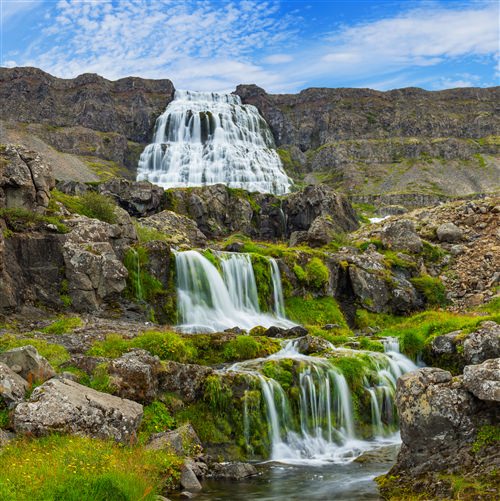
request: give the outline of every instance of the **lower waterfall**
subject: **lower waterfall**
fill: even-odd
[[[397,377],[416,368],[415,364],[399,352],[396,340],[391,339],[386,344],[386,353],[356,351],[331,347],[332,356],[356,357],[361,354],[367,358],[368,364],[361,389],[356,389],[358,400],[360,392],[365,394],[370,403],[371,415],[371,429],[366,428],[361,431],[355,415],[354,394],[341,370],[329,359],[303,355],[297,349],[297,340],[288,341],[281,351],[267,358],[242,362],[232,365],[228,370],[244,373],[258,380],[265,408],[271,452],[269,460],[287,463],[321,464],[325,462],[343,463],[352,461],[363,452],[381,445],[395,443],[399,440],[397,415],[394,401]],[[261,367],[266,361],[292,359],[297,363],[297,378],[292,388],[285,389],[278,381],[262,374]],[[252,421],[245,406],[244,420],[247,437],[252,429]]]
[[[220,269],[198,251],[175,252],[177,281],[177,306],[180,323],[179,328],[185,332],[219,332],[234,327],[249,330],[256,326],[289,328],[297,325],[285,318],[283,296],[281,289],[281,281],[277,264],[273,259],[269,262],[273,293],[273,310],[276,314],[261,312],[258,296],[258,291],[250,255],[242,253],[218,252],[213,254],[218,261]]]

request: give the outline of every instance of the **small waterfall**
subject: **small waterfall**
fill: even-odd
[[[235,327],[249,330],[257,326],[269,327],[274,325],[285,328],[292,328],[295,324],[285,318],[277,318],[273,315],[261,312],[259,306],[257,288],[250,256],[246,254],[230,253],[218,253],[222,270],[222,275],[211,262],[196,251],[175,252],[177,277],[178,311],[182,330],[186,332],[216,332]]]
[[[174,99],[156,121],[153,143],[146,147],[139,160],[137,179],[150,181],[165,188],[200,186],[222,183],[231,187],[267,193],[283,194],[289,191],[291,183],[284,171],[279,157],[274,149],[274,140],[268,125],[254,106],[242,104],[239,95],[228,94],[185,91],[177,90]]]
[[[256,378],[260,386],[267,418],[271,448],[270,459],[283,462],[322,462],[327,461],[342,462],[351,461],[362,452],[382,443],[393,443],[397,438],[394,434],[397,424],[394,399],[397,378],[404,373],[417,367],[400,352],[396,341],[391,341],[391,350],[386,353],[360,352],[334,347],[335,355],[348,357],[363,356],[369,360],[362,388],[355,391],[366,392],[367,411],[371,413],[372,436],[366,439],[367,427],[362,431],[357,427],[353,403],[353,394],[344,375],[335,365],[335,360],[303,355],[297,351],[297,340],[286,341],[281,351],[266,358],[234,364],[227,370],[241,372]],[[293,359],[296,374],[293,386],[288,392],[275,380],[263,375],[260,370],[267,361],[278,361],[281,359]],[[251,419],[245,414],[245,429],[251,430]],[[250,437],[250,430],[244,433]]]
[[[274,258],[270,258],[271,272],[272,283],[273,289],[274,311],[277,317],[282,318],[286,317],[285,311],[284,300],[282,289],[282,284],[280,271],[277,263]]]

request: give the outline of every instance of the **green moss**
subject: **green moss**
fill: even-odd
[[[348,327],[346,321],[335,299],[326,295],[325,297],[314,298],[290,297],[285,300],[286,310],[288,317],[292,320],[303,325],[316,325],[321,326],[327,324],[337,324],[344,327]]]
[[[285,391],[289,390],[293,383],[293,359],[280,359],[278,360],[270,360],[264,363],[262,367],[261,371],[266,377],[271,378],[277,381],[282,386]]]
[[[365,329],[369,327],[387,328],[398,323],[403,321],[403,317],[400,317],[385,313],[376,313],[370,312],[364,309],[357,309],[355,316],[355,326],[360,329]]]
[[[152,301],[158,295],[164,292],[163,286],[161,282],[150,274],[145,269],[149,262],[147,251],[143,246],[136,246],[128,249],[124,257],[124,264],[128,271],[127,284],[127,293],[129,297],[139,300]]]
[[[145,243],[153,241],[170,241],[170,235],[161,232],[157,229],[145,226],[134,220],[134,225],[136,230],[138,239],[140,243]]]
[[[439,279],[426,275],[410,279],[415,288],[424,295],[429,305],[434,306],[444,306],[448,303],[446,296],[446,288]]]
[[[61,317],[52,323],[48,326],[42,329],[42,332],[49,334],[55,334],[60,335],[70,333],[76,329],[83,326],[83,321],[78,317]]]
[[[142,436],[141,438],[144,439],[154,433],[157,433],[169,430],[175,428],[176,424],[175,419],[172,417],[164,403],[157,401],[151,402],[151,404],[144,406],[144,413],[139,432]]]
[[[370,239],[367,241],[365,241],[357,243],[356,245],[360,250],[364,252],[368,247],[369,245],[373,245],[375,246],[377,250],[383,250],[384,246],[381,240],[379,239]]]
[[[323,290],[327,287],[330,277],[330,273],[328,267],[324,264],[322,260],[317,257],[313,257],[306,265],[305,270],[306,275],[309,286],[315,289],[319,290]]]
[[[257,358],[261,352],[261,346],[255,338],[256,337],[241,335],[227,343],[224,349],[224,356],[226,360],[244,360]]]
[[[131,341],[122,337],[122,335],[111,333],[106,336],[104,340],[94,342],[91,348],[88,350],[87,355],[96,357],[115,358],[119,357],[129,349]]]
[[[9,409],[3,408],[1,406],[2,402],[0,400],[0,429],[8,427],[10,422],[10,413]]]
[[[4,219],[6,223],[8,232],[6,236],[8,238],[13,237],[13,232],[20,232],[32,230],[41,224],[49,224],[54,225],[58,233],[65,233],[69,232],[69,228],[61,221],[59,217],[55,216],[42,215],[35,212],[20,208],[12,208],[6,209],[0,209],[0,218]]]
[[[177,333],[166,331],[148,331],[143,333],[131,340],[130,346],[144,349],[164,360],[171,360],[184,363],[195,360],[197,355],[197,350],[190,342]]]
[[[425,241],[422,241],[423,246],[421,254],[425,262],[435,263],[440,262],[444,258],[446,254],[439,246],[435,246]]]
[[[295,263],[293,266],[293,271],[298,281],[302,284],[306,284],[307,282],[307,275],[304,269],[299,264]]]
[[[360,337],[362,338],[358,338],[360,343],[360,349],[376,352],[384,352],[384,347],[383,343],[379,341],[373,340],[367,337]]]
[[[257,289],[259,304],[261,311],[271,311],[273,299],[272,274],[270,264],[267,258],[253,253],[251,256],[252,263]]]
[[[204,382],[203,391],[203,398],[213,412],[216,413],[225,411],[231,404],[231,400],[233,396],[231,388],[226,383],[218,374],[214,374],[207,377]]]
[[[473,452],[477,453],[482,449],[486,447],[498,445],[500,441],[500,426],[496,425],[486,425],[481,427],[478,431],[475,442],[473,444],[472,448]]]
[[[43,339],[25,338],[20,339],[10,334],[0,336],[0,352],[6,351],[15,348],[30,345],[37,349],[40,354],[49,361],[50,364],[56,369],[71,358],[67,350],[63,346],[49,343]]]
[[[87,216],[87,217],[96,219],[113,224],[118,220],[115,211],[116,205],[113,199],[91,190],[89,190],[80,196],[73,196],[62,193],[55,189],[51,193],[53,199],[63,204],[70,212]]]

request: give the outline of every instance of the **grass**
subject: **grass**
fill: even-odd
[[[62,223],[59,217],[55,216],[42,215],[22,208],[5,208],[0,210],[0,218],[3,218],[6,222],[7,228],[4,232],[4,236],[8,238],[12,237],[14,232],[28,231],[35,228],[41,224],[49,224],[54,225],[58,233],[67,233],[70,229],[63,223]]]
[[[425,275],[409,279],[416,289],[423,294],[427,302],[431,306],[445,306],[448,302],[446,295],[446,288],[439,279],[428,275]]]
[[[328,324],[337,324],[342,327],[347,327],[346,321],[336,301],[332,297],[327,296],[323,297],[315,298],[290,297],[285,300],[286,310],[287,315],[291,320],[303,325],[320,326]]]
[[[138,221],[134,221],[134,225],[136,230],[139,242],[144,243],[155,241],[170,241],[170,235],[167,234],[160,231],[155,228],[153,228],[141,225]]]
[[[175,419],[170,414],[165,404],[159,401],[155,401],[144,407],[144,414],[139,431],[140,442],[151,435],[151,434],[166,431],[174,428],[176,424]]]
[[[500,426],[489,425],[485,425],[480,428],[477,434],[476,440],[473,444],[472,448],[473,452],[477,453],[478,452],[485,447],[496,445],[500,442]]]
[[[52,323],[48,326],[42,329],[42,332],[49,334],[55,334],[60,335],[70,333],[83,325],[83,321],[78,317],[62,317]]]
[[[181,460],[175,456],[167,454],[163,451],[149,451],[139,447],[124,447],[113,442],[73,436],[53,435],[38,439],[25,438],[10,443],[0,451],[0,490],[2,501],[21,501],[25,500],[40,501],[58,500],[71,501],[89,500],[98,501],[124,501],[153,500],[167,488],[176,488],[180,475]]]
[[[79,196],[68,195],[54,189],[51,193],[53,199],[63,204],[70,212],[96,219],[112,224],[117,223],[117,218],[115,210],[116,205],[113,199],[99,193],[90,190]]]

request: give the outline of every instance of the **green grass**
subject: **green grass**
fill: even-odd
[[[313,257],[306,265],[305,269],[306,277],[309,286],[313,288],[318,290],[325,289],[328,284],[330,275],[328,267],[325,265],[321,259],[317,257]]]
[[[83,325],[83,321],[78,317],[62,317],[52,323],[48,326],[42,329],[42,332],[49,334],[56,334],[60,335],[70,333]]]
[[[172,417],[164,403],[159,401],[155,401],[144,407],[144,414],[139,431],[139,432],[143,439],[154,433],[157,433],[169,430],[174,428],[176,424],[175,419]]]
[[[411,282],[417,290],[423,294],[427,302],[431,306],[444,306],[448,303],[446,295],[446,289],[439,278],[432,277],[428,275],[417,277],[410,279]]]
[[[42,215],[22,208],[6,208],[0,209],[0,218],[3,218],[6,222],[8,228],[4,232],[4,236],[7,238],[13,237],[13,232],[21,232],[33,229],[40,224],[51,224],[55,226],[58,233],[67,233],[70,229],[63,223],[62,223],[59,217],[55,216]]]
[[[2,501],[50,501],[54,500],[75,501],[87,500],[98,501],[125,501],[152,500],[166,488],[175,488],[180,477],[181,460],[175,456],[167,454],[163,451],[148,451],[140,447],[124,447],[113,442],[73,436],[63,436],[53,435],[38,439],[24,439],[11,442],[4,448],[0,450],[0,490]]]
[[[99,193],[90,190],[79,196],[74,196],[65,194],[54,189],[51,193],[53,199],[63,204],[70,212],[96,219],[112,224],[116,223],[117,219],[115,210],[116,205],[113,199]]]
[[[139,242],[144,243],[155,241],[169,241],[171,236],[167,234],[160,231],[155,228],[153,228],[141,225],[138,221],[134,221],[134,225],[136,230]]]
[[[500,426],[490,425],[485,425],[480,428],[477,434],[476,439],[472,447],[473,452],[478,453],[482,448],[486,447],[496,445],[500,442]]]
[[[326,296],[317,298],[290,297],[285,300],[286,312],[289,318],[294,321],[303,325],[320,326],[327,324],[337,324],[343,327],[347,327],[346,321],[336,301],[332,297]]]

